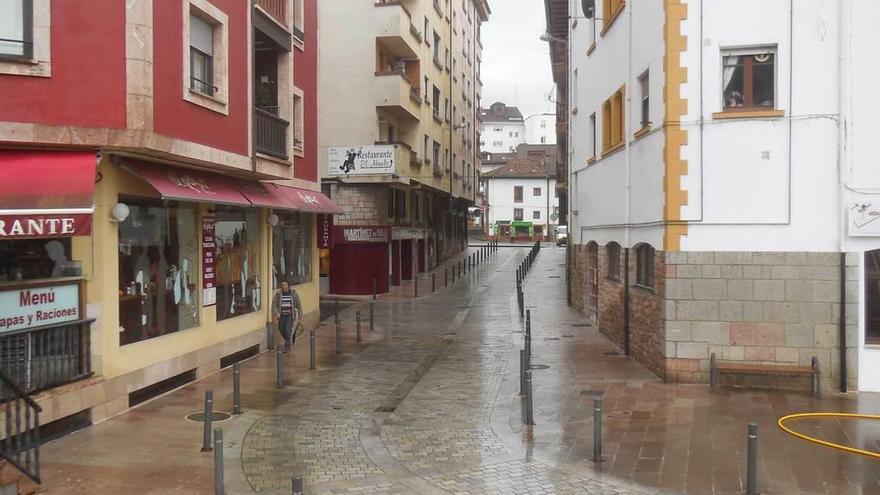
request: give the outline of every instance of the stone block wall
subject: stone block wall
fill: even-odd
[[[630,256],[629,276],[630,286],[629,296],[630,328],[630,356],[658,376],[665,379],[667,375],[665,353],[666,338],[665,333],[666,273],[665,254],[660,251],[655,251],[655,284],[653,288],[642,287],[636,284],[636,262],[635,251],[631,249]]]
[[[571,249],[571,271],[570,275],[571,293],[571,303],[572,307],[582,314],[587,316],[587,298],[588,288],[587,284],[588,276],[588,253],[586,245],[572,245],[568,248]]]
[[[839,356],[840,283],[839,253],[769,252],[667,252],[666,311],[665,317],[666,337],[665,345],[667,376],[670,381],[708,383],[710,353],[714,352],[718,360],[773,364],[809,365],[814,355],[820,362],[823,390],[837,389],[840,371]],[[858,278],[856,257],[848,256],[846,280],[848,355],[849,377],[854,388],[857,369]],[[775,388],[798,388],[804,384],[793,378],[774,379],[755,377],[757,383]]]
[[[345,213],[334,218],[335,225],[379,225],[388,224],[387,209],[387,188],[381,186],[359,185],[355,186],[333,184],[331,191],[331,197],[338,205],[344,209]]]

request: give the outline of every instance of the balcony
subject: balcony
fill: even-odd
[[[254,2],[269,14],[282,25],[286,25],[285,8],[286,0],[257,0]]]
[[[413,96],[413,89],[417,90],[406,77],[404,71],[390,71],[386,72],[376,72],[376,82],[374,86],[375,99],[377,108],[381,109],[402,120],[416,121],[420,119],[421,105]]]
[[[254,116],[255,148],[257,152],[285,160],[289,158],[287,147],[287,131],[289,122],[262,108],[254,108]]]
[[[386,1],[375,3],[375,18],[373,23],[377,40],[389,50],[393,55],[403,58],[417,58],[423,35],[413,21],[410,13],[402,3]]]

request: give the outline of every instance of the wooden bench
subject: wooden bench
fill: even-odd
[[[781,365],[756,364],[737,362],[721,362],[716,360],[715,353],[711,353],[710,358],[710,387],[714,389],[718,381],[719,373],[757,374],[770,375],[807,375],[811,376],[811,391],[813,396],[819,398],[819,380],[820,372],[818,360],[814,355],[811,360],[811,366]]]

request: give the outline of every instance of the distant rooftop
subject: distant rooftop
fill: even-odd
[[[517,178],[546,177],[554,178],[556,172],[555,167],[550,167],[545,159],[539,156],[519,156],[510,160],[503,166],[482,174],[482,178]]]
[[[517,107],[510,107],[501,102],[495,102],[487,109],[481,109],[480,114],[482,122],[523,122],[523,115]]]

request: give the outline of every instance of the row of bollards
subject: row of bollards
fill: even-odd
[[[520,317],[524,317],[524,312],[525,304],[524,300],[523,283],[539,253],[541,248],[540,241],[536,241],[526,256],[521,262],[516,273],[516,289],[517,301]]]

